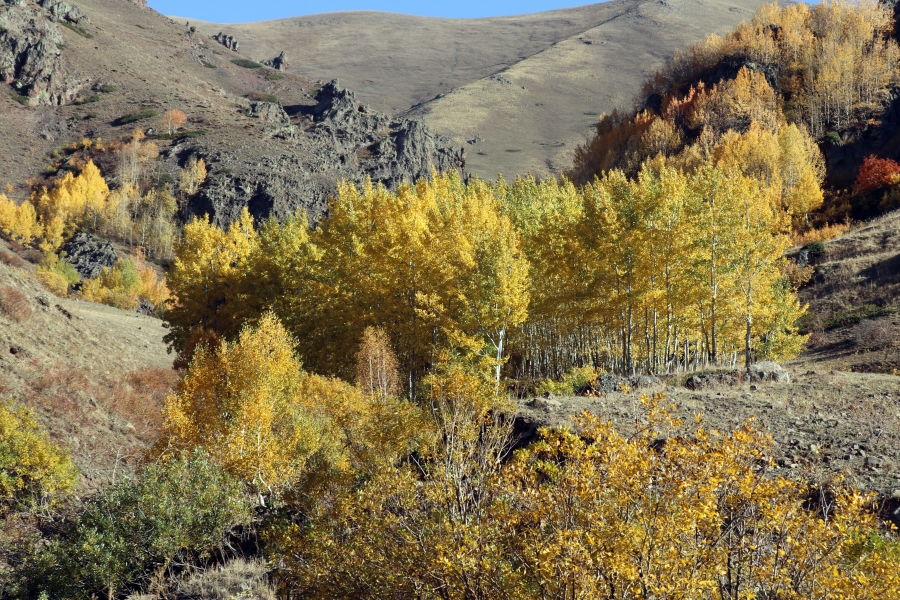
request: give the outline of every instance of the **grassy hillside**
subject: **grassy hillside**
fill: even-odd
[[[274,57],[284,49],[292,71],[317,80],[337,77],[376,109],[422,117],[438,131],[450,136],[457,145],[468,147],[467,170],[484,178],[510,177],[527,172],[540,176],[564,170],[570,163],[574,146],[583,141],[599,114],[629,104],[646,77],[661,66],[676,49],[704,38],[711,32],[723,33],[751,15],[760,2],[756,0],[704,2],[677,0],[666,3],[616,0],[582,7],[517,17],[465,20],[436,19],[377,13],[338,13],[246,24],[195,23],[201,31],[210,35],[222,31],[240,40],[241,50],[258,59]]]

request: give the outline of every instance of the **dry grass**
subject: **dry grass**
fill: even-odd
[[[20,268],[24,268],[26,265],[25,261],[16,254],[10,253],[4,251],[0,251],[0,262],[13,267]]]
[[[0,313],[17,323],[21,323],[29,319],[33,314],[33,310],[27,298],[18,290],[8,286],[0,286]]]
[[[179,586],[180,596],[209,600],[230,600],[237,598],[252,600],[275,600],[277,596],[273,588],[268,582],[265,562],[260,560],[252,560],[236,559],[225,564],[193,575],[185,579]]]

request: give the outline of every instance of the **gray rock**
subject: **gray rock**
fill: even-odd
[[[273,68],[279,71],[285,71],[289,66],[285,57],[285,52],[281,50],[281,53],[276,57],[272,59],[263,60],[262,64]]]
[[[221,31],[215,35],[211,36],[211,40],[212,39],[220,44],[233,51],[238,53],[239,47],[239,43],[233,36],[225,34]]]
[[[692,390],[700,390],[708,387],[715,383],[715,378],[709,374],[695,374],[688,377],[685,383],[685,387]]]
[[[73,265],[84,279],[96,278],[104,268],[112,267],[118,261],[118,256],[110,243],[96,238],[86,233],[77,234],[61,248],[66,254],[65,260]]]
[[[594,385],[596,391],[603,393],[612,393],[621,391],[622,378],[614,374],[600,374],[598,377]]]
[[[16,94],[28,98],[28,104],[62,105],[73,101],[84,84],[68,74],[60,49],[63,39],[56,24],[47,19],[42,12],[27,6],[8,5],[0,8],[0,81],[13,85]]]
[[[274,102],[252,101],[248,109],[247,115],[253,118],[257,118],[268,123],[273,123],[281,125],[290,125],[290,118],[284,110],[280,103]]]
[[[315,97],[316,105],[309,110],[313,125],[300,135],[289,125],[265,134],[264,138],[279,138],[287,143],[267,147],[266,152],[251,162],[239,151],[223,151],[217,148],[205,149],[198,145],[182,150],[203,156],[208,165],[215,165],[204,187],[185,209],[188,215],[207,215],[221,227],[237,219],[245,205],[256,219],[264,219],[272,215],[283,218],[294,214],[298,208],[303,208],[313,224],[327,211],[328,198],[336,193],[336,181],[344,180],[356,184],[362,184],[367,177],[393,190],[401,183],[429,177],[434,169],[440,172],[456,171],[465,177],[465,155],[463,149],[454,147],[450,138],[436,135],[422,122],[400,118],[394,118],[372,111],[358,102],[354,94],[332,81],[321,88]],[[269,109],[285,124],[286,115],[279,105]],[[248,114],[253,114],[253,103],[235,99],[247,107]]]
[[[76,24],[85,21],[89,21],[85,14],[77,7],[69,4],[61,0],[39,0],[38,3],[44,10],[57,19]]]
[[[772,361],[764,361],[751,365],[748,371],[748,375],[751,381],[770,381],[782,383],[790,383],[791,379],[789,372],[780,365]]]

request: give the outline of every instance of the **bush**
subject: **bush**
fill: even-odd
[[[140,278],[134,261],[130,256],[119,260],[115,265],[103,269],[100,275],[96,278],[85,280],[81,289],[81,295],[84,299],[126,310],[134,309],[137,305],[141,284]]]
[[[827,141],[833,145],[838,146],[843,146],[843,141],[839,133],[831,131],[826,134],[825,139]]]
[[[30,106],[30,97],[21,95],[14,93],[16,92],[11,92],[11,97],[19,103],[24,106]]]
[[[96,94],[83,98],[79,98],[73,103],[76,105],[81,105],[98,102],[100,100],[100,96]]]
[[[55,273],[62,277],[68,285],[75,285],[81,280],[81,276],[72,264],[65,260],[65,251],[58,254],[52,253],[47,253],[38,267],[38,271],[50,272]]]
[[[65,279],[57,273],[49,271],[38,271],[36,275],[39,281],[43,284],[46,289],[55,295],[61,297],[66,297],[68,294],[68,289],[69,285]]]
[[[13,267],[20,268],[24,268],[26,263],[22,258],[15,254],[8,253],[4,251],[0,251],[0,262]]]
[[[897,181],[898,176],[900,176],[900,164],[893,160],[889,159],[880,159],[872,155],[870,155],[865,158],[857,176],[854,186],[854,190],[858,193],[867,193],[881,187],[892,185]]]
[[[112,93],[117,91],[116,87],[110,84],[103,84],[97,89],[102,93]]]
[[[824,243],[820,241],[815,241],[806,245],[804,248],[807,252],[808,258],[811,260],[819,258],[826,254],[826,249]]]
[[[844,310],[837,313],[825,321],[824,330],[827,331],[842,327],[856,324],[865,319],[870,319],[895,313],[895,309],[868,304],[863,306]]]
[[[251,69],[255,69],[260,68],[263,66],[256,62],[244,59],[232,59],[231,62],[236,65],[244,68]]]
[[[201,59],[201,63],[204,67],[209,68],[215,69],[218,68],[217,66],[204,59]]]
[[[64,21],[58,21],[59,24],[68,29],[87,39],[92,39],[94,36],[86,31],[84,28],[78,27],[74,25]]]
[[[119,126],[128,124],[154,117],[159,113],[157,111],[149,108],[142,108],[140,111],[129,113],[120,117],[114,121],[113,126]]]
[[[241,483],[212,464],[204,451],[195,452],[162,464],[150,464],[136,481],[130,481],[102,490],[96,498],[88,502],[82,512],[63,524],[45,548],[39,549],[27,566],[28,586],[32,594],[49,593],[51,597],[91,598],[94,593],[112,598],[126,586],[138,584],[149,578],[152,569],[164,569],[174,561],[184,564],[194,557],[207,557],[223,546],[226,536],[235,527],[250,522],[250,506]]]
[[[547,393],[558,395],[570,395],[577,394],[597,377],[597,373],[593,366],[588,365],[583,367],[573,368],[568,371],[563,375],[562,380],[558,382],[550,379],[543,380],[536,388],[536,394],[541,395]]]
[[[20,291],[8,286],[0,286],[0,314],[4,314],[11,320],[18,323],[25,321],[33,315],[33,311],[26,297]]]
[[[275,81],[282,80],[286,77],[283,74],[275,72],[267,72],[264,78],[269,81]]]
[[[896,329],[891,321],[884,319],[876,320],[868,319],[864,319],[860,321],[855,334],[855,341],[858,347],[868,350],[877,350],[890,347],[894,344],[896,337]]]
[[[0,403],[0,504],[8,506],[31,505],[54,494],[70,491],[75,485],[76,471],[66,451],[55,445],[38,425],[30,411],[22,406],[17,408],[7,403]]]

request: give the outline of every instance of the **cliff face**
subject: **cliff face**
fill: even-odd
[[[421,121],[390,117],[373,111],[358,102],[353,92],[340,87],[336,80],[322,86],[314,98],[317,104],[296,108],[303,116],[299,125],[284,124],[283,120],[264,117],[273,111],[251,107],[248,114],[259,114],[259,118],[276,124],[264,137],[282,144],[267,144],[269,148],[284,148],[249,160],[256,152],[211,151],[201,144],[180,150],[182,154],[205,155],[207,162],[224,166],[211,176],[200,195],[188,207],[188,213],[195,215],[208,214],[214,222],[224,225],[237,218],[245,205],[258,220],[272,215],[283,217],[303,208],[313,223],[325,213],[329,196],[336,191],[336,182],[343,181],[359,184],[369,178],[392,189],[404,181],[411,182],[430,175],[432,170],[465,172],[465,155],[462,149],[454,148],[449,139],[436,135]]]
[[[38,4],[27,3],[23,0],[0,0],[0,81],[12,85],[14,92],[23,104],[44,105],[61,105],[72,101],[82,86],[77,77],[70,76],[62,55],[65,47],[58,27],[54,19],[64,23],[75,24],[86,20],[85,15],[75,7],[58,0],[43,0]]]

